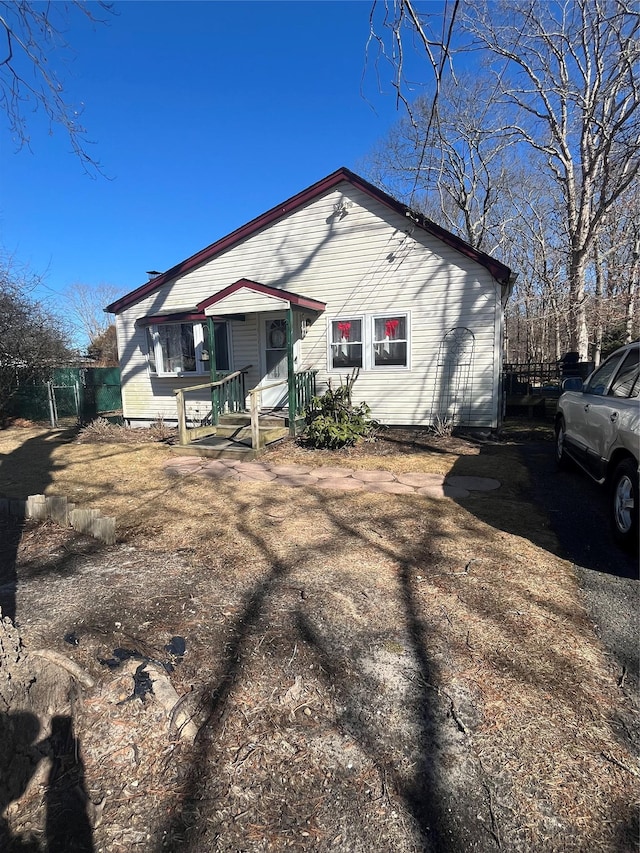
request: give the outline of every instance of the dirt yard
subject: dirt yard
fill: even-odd
[[[16,619],[0,628],[0,849],[10,851],[102,851],[110,853],[273,851],[609,851],[636,850],[639,765],[629,705],[594,633],[571,565],[558,558],[547,520],[527,500],[527,476],[515,441],[477,443],[390,431],[352,451],[320,454],[284,441],[263,457],[272,461],[488,476],[501,480],[501,489],[460,499],[331,491],[169,476],[164,466],[172,453],[160,435],[75,435],[32,428],[0,431],[0,497],[55,494],[117,518],[117,545],[108,547],[55,525],[0,521],[0,605]]]

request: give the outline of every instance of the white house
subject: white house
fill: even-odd
[[[105,309],[116,314],[124,417],[131,425],[146,425],[160,417],[169,423],[178,420],[175,390],[215,381],[245,368],[239,408],[246,406],[252,388],[264,389],[257,399],[262,409],[302,407],[310,376],[314,377],[318,393],[358,368],[353,402],[367,401],[376,420],[389,425],[429,425],[440,417],[468,427],[497,428],[501,415],[501,367],[503,347],[503,310],[510,291],[510,269],[414,212],[346,168],[342,168],[119,299]],[[185,418],[194,425],[212,416],[210,387],[188,393]]]

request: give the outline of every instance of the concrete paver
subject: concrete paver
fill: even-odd
[[[466,489],[462,488],[459,486],[451,485],[446,481],[443,486],[443,493],[445,497],[458,498],[465,498],[470,496],[470,492]]]
[[[436,499],[441,499],[445,497],[445,493],[443,485],[434,484],[430,486],[420,487],[415,490],[417,494]]]
[[[358,470],[353,473],[353,478],[360,480],[366,483],[371,483],[375,482],[378,483],[387,481],[388,482],[395,481],[395,476],[390,472],[382,470]]]
[[[433,485],[441,485],[444,481],[444,476],[436,473],[410,472],[411,473],[399,474],[395,477],[399,482],[409,486],[420,487],[429,487]]]
[[[310,474],[296,474],[285,475],[279,475],[277,478],[277,485],[289,486],[291,487],[314,486],[318,484],[318,480]]]
[[[321,466],[313,469],[316,477],[320,479],[342,477],[349,477],[354,473],[354,469],[326,466]]]
[[[311,466],[299,465],[275,465],[267,463],[262,463],[272,472],[280,476],[296,476],[302,474],[309,474],[312,470]]]
[[[399,494],[415,494],[416,492],[415,488],[396,481],[383,481],[381,482],[369,482],[365,483],[365,487],[366,491],[376,493]]]
[[[207,477],[207,478],[215,480],[233,480],[238,481],[240,478],[240,474],[232,469],[226,467],[222,470],[217,468],[210,468],[209,466],[205,466],[198,472],[199,476]]]
[[[316,482],[315,487],[329,490],[330,489],[342,491],[349,491],[362,490],[365,484],[361,481],[348,477],[334,477],[319,480]]]
[[[277,479],[277,475],[262,468],[257,468],[253,471],[237,468],[237,475],[240,480],[253,481],[265,481],[272,482]]]

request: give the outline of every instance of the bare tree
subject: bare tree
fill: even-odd
[[[506,263],[518,273],[507,313],[508,362],[557,361],[569,346],[567,315],[567,297],[564,285],[565,234],[557,215],[557,201],[530,171],[525,171],[521,177],[506,188],[504,203],[512,212],[499,227],[502,231],[501,254]]]
[[[95,365],[99,367],[117,367],[119,363],[118,356],[116,328],[115,322],[108,326],[104,332],[92,340],[87,349],[87,355],[95,361]]]
[[[72,328],[75,336],[83,345],[91,344],[104,334],[114,321],[114,316],[104,312],[104,306],[113,302],[120,292],[120,288],[104,283],[93,285],[77,282],[67,288],[64,295],[68,308],[68,321]]]
[[[434,111],[437,105],[440,84],[450,63],[450,45],[455,29],[460,0],[445,1],[441,9],[430,4],[426,13],[418,10],[417,3],[412,0],[373,0],[369,15],[370,32],[367,48],[367,59],[372,58],[381,85],[390,70],[392,85],[398,105],[403,104],[411,116],[414,97],[411,93],[416,84],[408,75],[406,57],[416,47],[427,59],[427,72],[434,87],[432,106]],[[408,50],[405,41],[411,41]]]
[[[29,294],[39,282],[37,278],[15,268],[10,262],[3,259],[0,263],[0,412],[22,384],[48,379],[53,367],[64,363],[70,356],[67,332],[61,319],[44,305],[31,298]]]
[[[390,49],[384,57],[396,65],[396,87],[407,93],[405,72],[409,50],[420,50],[435,80],[435,90],[427,100],[427,121],[419,124],[412,108],[406,126],[413,130],[413,151],[424,151],[430,172],[431,206],[435,209],[434,190],[444,222],[471,242],[490,250],[486,239],[495,224],[487,214],[496,200],[490,193],[499,188],[502,212],[517,219],[528,206],[526,198],[516,204],[511,214],[505,206],[505,165],[504,156],[495,156],[508,141],[509,150],[518,154],[557,206],[551,221],[553,233],[542,242],[539,230],[534,242],[555,243],[556,235],[563,234],[563,246],[554,247],[553,260],[565,284],[567,298],[557,309],[564,319],[568,310],[569,347],[587,360],[590,346],[589,311],[598,297],[590,290],[595,275],[596,241],[609,213],[628,192],[636,193],[640,160],[640,99],[638,75],[640,16],[626,0],[562,0],[556,3],[539,3],[534,0],[477,0],[418,12],[417,4],[399,0],[387,6],[382,24],[389,32]],[[476,118],[486,108],[481,130],[489,136],[471,135],[463,117],[445,103],[455,89],[442,84],[442,68],[463,65],[462,52],[476,60],[479,83],[486,93],[476,104]],[[420,176],[415,157],[406,177],[414,189],[420,186]],[[637,263],[633,264],[627,306],[635,305]],[[492,236],[494,251],[507,252],[509,243]],[[541,285],[550,278],[544,264],[537,272]],[[521,237],[530,229],[531,219],[519,225]],[[471,138],[482,139],[482,150],[469,145]],[[405,141],[394,153],[406,154],[409,147]],[[530,258],[540,254],[534,245],[527,250]],[[443,148],[440,158],[433,157],[439,143]],[[631,328],[633,308],[628,308],[628,324]]]
[[[504,123],[498,107],[490,102],[493,92],[486,78],[465,76],[442,82],[439,101],[434,111],[431,96],[420,97],[412,106],[411,114],[401,119],[365,161],[365,167],[373,180],[393,195],[429,216],[460,236],[474,247],[492,253],[498,250],[502,236],[501,225],[509,214],[503,201],[519,167],[512,151],[514,143],[509,134],[502,131]]]
[[[487,56],[500,98],[513,111],[509,130],[534,152],[540,169],[555,182],[561,194],[567,237],[567,276],[571,317],[571,346],[585,360],[588,356],[588,331],[586,305],[587,272],[598,232],[618,199],[635,183],[640,162],[640,98],[638,75],[640,16],[622,0],[563,0],[557,3],[538,3],[527,0],[492,3],[484,2],[466,6],[462,24],[473,37],[475,46]]]
[[[635,307],[638,284],[638,258],[640,242],[640,200],[635,192],[627,192],[616,204],[605,218],[593,247],[593,262],[594,286],[588,320],[591,343],[596,364],[607,354],[607,348],[629,342],[638,331],[638,320]]]
[[[66,131],[73,150],[88,173],[99,168],[97,161],[90,151],[85,127],[81,124],[82,104],[74,105],[67,100],[62,78],[55,69],[63,67],[72,50],[64,37],[64,30],[70,15],[75,13],[85,17],[92,24],[103,21],[104,15],[112,13],[112,4],[101,0],[90,5],[80,0],[71,0],[65,3],[34,3],[23,0],[1,0],[0,5],[0,108],[6,115],[9,127],[18,148],[30,145],[27,114],[42,110],[47,117],[51,127],[58,124]]]

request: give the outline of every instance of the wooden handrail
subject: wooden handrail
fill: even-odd
[[[190,433],[195,434],[196,430],[188,430],[187,425],[185,403],[185,393],[206,389],[219,388],[231,382],[249,371],[252,365],[248,365],[216,381],[172,390],[177,397],[179,442],[182,446],[190,442]],[[264,390],[280,386],[287,386],[289,382],[288,378],[256,386],[247,392],[250,399],[250,410],[252,441],[253,450],[260,450],[259,414],[261,406],[261,395]],[[309,370],[297,372],[302,374],[314,372]],[[290,411],[290,422],[295,421]]]
[[[178,389],[173,389],[174,396],[181,393],[209,388],[218,387],[244,373],[248,372],[252,365],[248,365],[216,381]]]
[[[190,434],[195,434],[193,429],[190,431],[187,427],[186,411],[185,404],[185,393],[188,392],[206,389],[219,388],[234,381],[239,377],[248,372],[252,365],[248,365],[214,382],[204,383],[193,386],[188,386],[184,388],[174,389],[173,392],[177,399],[179,444],[183,446],[190,442]],[[212,409],[213,424],[217,424],[217,410],[214,403]]]
[[[288,384],[288,379],[280,380],[274,382],[261,385],[249,390],[247,394],[256,394],[264,390],[269,388]]]

